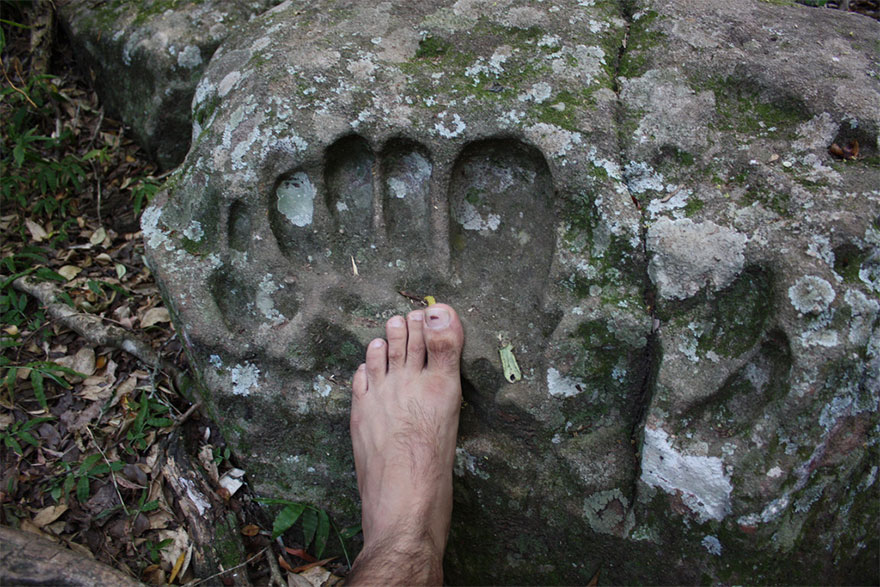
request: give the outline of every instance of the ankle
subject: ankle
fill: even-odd
[[[441,545],[426,531],[412,531],[406,528],[400,528],[395,532],[390,532],[372,537],[358,556],[346,581],[346,585],[372,584],[433,585],[442,585],[442,561],[445,548],[445,539]]]

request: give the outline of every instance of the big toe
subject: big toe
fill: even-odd
[[[446,374],[458,376],[460,368],[460,360],[464,339],[463,329],[457,313],[449,306],[445,304],[435,304],[425,309],[424,337],[427,350],[427,369],[440,372]]]

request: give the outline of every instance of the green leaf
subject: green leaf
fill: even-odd
[[[23,430],[18,433],[18,438],[27,443],[35,447],[39,447],[39,443],[33,436],[30,432],[24,431]]]
[[[154,500],[149,502],[148,502],[140,507],[140,512],[149,512],[154,510],[158,508],[159,504],[158,500]]]
[[[43,381],[43,374],[38,370],[35,369],[31,371],[30,377],[36,399],[43,409],[47,409],[47,402],[45,396]]]
[[[80,475],[84,475],[90,472],[101,459],[101,455],[97,453],[90,455],[81,463],[78,474]]]
[[[273,540],[289,529],[299,518],[305,509],[305,505],[300,503],[291,503],[279,512],[274,521],[273,526],[272,538]]]
[[[90,487],[89,480],[87,476],[79,477],[76,487],[76,496],[78,501],[83,504],[87,501],[89,497]]]
[[[159,428],[171,426],[175,422],[171,419],[167,418],[149,418],[146,422],[148,425]]]
[[[309,508],[304,514],[302,518],[302,526],[304,534],[304,545],[307,549],[314,539],[318,524],[318,519],[317,512],[313,509]]]
[[[9,435],[4,435],[4,443],[17,454],[21,456],[23,453],[22,449],[18,442],[13,437]]]
[[[64,479],[63,486],[63,491],[64,495],[68,495],[73,488],[76,481],[74,474],[70,474]]]
[[[37,278],[47,280],[53,280],[61,282],[66,282],[65,278],[56,272],[46,267],[41,267],[36,270],[34,274]]]
[[[40,417],[29,420],[22,425],[21,430],[26,431],[30,430],[43,423],[54,419],[54,416],[43,416],[45,417]]]
[[[346,540],[350,539],[357,535],[362,530],[362,526],[359,524],[351,526],[342,529],[339,533],[342,538]]]
[[[315,540],[315,556],[320,559],[326,546],[329,535],[330,525],[329,515],[323,510],[318,510],[318,525]]]

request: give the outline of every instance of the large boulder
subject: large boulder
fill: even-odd
[[[59,19],[70,39],[80,63],[89,72],[103,103],[112,115],[117,116],[131,128],[134,137],[162,168],[171,168],[181,163],[189,147],[191,124],[190,110],[194,89],[213,53],[224,39],[238,30],[254,16],[282,0],[139,0],[135,2],[80,0],[62,0],[58,5]]]
[[[343,521],[358,519],[358,502],[347,428],[351,374],[388,317],[406,312],[425,294],[456,306],[465,324],[464,396],[446,577],[453,583],[585,583],[599,571],[602,582],[874,582],[878,561],[877,446],[880,357],[880,212],[878,23],[860,16],[756,1],[656,0],[622,5],[598,0],[541,3],[498,1],[348,3],[327,1],[272,9],[218,49],[195,93],[193,147],[185,164],[142,218],[148,256],[203,383],[213,415],[222,424],[258,493],[318,502]],[[522,374],[501,364],[511,351]]]

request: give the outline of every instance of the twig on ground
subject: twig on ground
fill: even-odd
[[[244,562],[228,569],[223,570],[210,576],[185,584],[188,587],[194,587],[208,581],[245,566],[267,551],[270,548],[267,546]]]
[[[172,430],[179,427],[185,423],[192,415],[198,409],[202,406],[202,401],[198,401],[192,405],[178,418],[176,420],[171,427]]]
[[[118,486],[115,473],[112,469],[111,465],[105,454],[88,426],[85,427],[85,428],[95,446],[98,450],[108,467],[112,482],[123,510],[127,516],[131,516],[127,508]]]
[[[278,561],[274,558],[274,552],[270,550],[270,551],[266,558],[269,566],[271,578],[271,582],[280,587],[286,587],[287,582],[283,579]],[[280,536],[278,541],[280,543]]]
[[[26,276],[16,279],[13,283],[14,288],[35,298],[45,307],[51,317],[95,345],[105,346],[122,350],[132,355],[151,368],[162,370],[170,375],[178,388],[183,375],[176,366],[160,357],[147,342],[120,327],[103,323],[102,319],[96,316],[77,312],[65,304],[56,301],[59,290],[50,283],[36,281]]]

